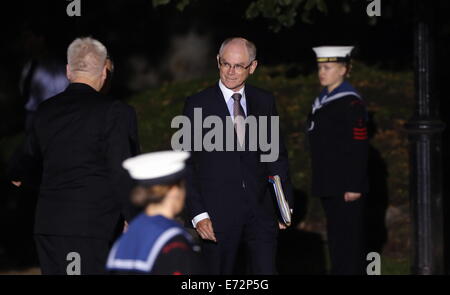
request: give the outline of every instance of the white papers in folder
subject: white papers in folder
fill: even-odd
[[[291,211],[284,195],[283,189],[281,184],[281,180],[279,176],[275,175],[276,176],[269,176],[268,178],[270,183],[274,184],[273,185],[276,198],[280,214],[283,221],[287,226],[290,226],[291,222]]]

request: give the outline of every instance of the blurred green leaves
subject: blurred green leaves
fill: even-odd
[[[298,14],[298,9],[301,4],[305,5],[305,9],[302,15],[302,20],[309,22],[308,14],[303,14],[306,10],[306,6],[310,7],[312,2],[316,2],[316,0],[307,0],[309,1],[301,0],[256,0],[249,5],[246,12],[246,17],[249,19],[253,19],[261,16],[269,20],[270,23],[269,28],[275,32],[279,31],[283,27],[290,27],[294,25],[296,21]]]
[[[254,19],[258,17],[263,17],[269,21],[269,28],[274,31],[277,32],[284,27],[288,28],[293,26],[299,19],[305,23],[312,23],[311,16],[312,11],[316,10],[323,13],[327,13],[327,6],[324,0],[253,0],[247,8],[245,14],[247,19]],[[181,11],[188,5],[195,0],[152,0],[153,6],[156,7],[166,5],[170,3],[175,3],[177,9]]]
[[[275,32],[279,31],[283,28],[290,28],[298,22],[312,24],[314,13],[317,12],[324,14],[328,14],[329,9],[326,0],[250,0],[248,6],[245,11],[245,17],[250,20],[261,17],[267,20],[269,29]],[[156,7],[174,3],[176,8],[180,11],[197,0],[152,0],[153,6]],[[339,5],[334,8],[346,14],[352,13],[352,8],[353,4],[358,5],[358,0],[341,0]],[[367,20],[368,24],[373,25],[377,23],[377,17],[369,17]],[[328,1],[331,7],[331,0]],[[217,1],[221,0],[213,0]]]
[[[166,5],[170,3],[171,2],[175,2],[176,7],[179,11],[183,11],[186,6],[190,4],[192,0],[152,0],[153,7],[156,7]]]

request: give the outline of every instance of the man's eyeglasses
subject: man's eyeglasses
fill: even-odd
[[[245,66],[238,64],[232,65],[226,62],[223,62],[219,57],[219,63],[220,67],[226,70],[227,71],[231,69],[232,67],[236,72],[240,73],[248,69],[252,64],[255,60],[253,60],[246,66]]]

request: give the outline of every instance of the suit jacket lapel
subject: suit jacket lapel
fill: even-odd
[[[247,117],[250,116],[254,116],[256,119],[258,125],[259,126],[258,109],[258,101],[250,85],[246,85],[245,88],[245,92],[247,111]],[[246,145],[246,154],[250,152],[249,149],[249,142],[250,138],[249,133],[249,127],[250,126],[246,125],[246,131],[245,135]],[[259,128],[258,126],[257,128],[257,133]],[[255,139],[258,140],[258,137]]]
[[[221,117],[224,121],[222,122],[225,122],[226,116],[231,116],[230,111],[229,113],[228,107],[225,101],[225,99],[221,90],[220,89],[219,84],[217,83],[215,89],[216,94],[214,98],[214,106],[216,107],[217,115]]]
[[[249,85],[246,85],[245,88],[245,95],[247,107],[247,116],[254,115],[256,104],[256,100],[252,93],[251,88]]]

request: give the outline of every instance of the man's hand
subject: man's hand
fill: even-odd
[[[361,193],[347,192],[344,194],[344,198],[345,202],[351,202],[356,200],[360,198],[361,197]]]
[[[287,229],[287,226],[284,224],[280,222],[278,222],[279,228],[280,230],[284,230]]]
[[[17,187],[20,187],[22,183],[21,181],[11,181],[11,183]]]
[[[217,242],[213,229],[212,223],[210,219],[208,218],[207,218],[200,221],[196,224],[196,229],[201,238],[205,240],[210,240],[216,242]]]

